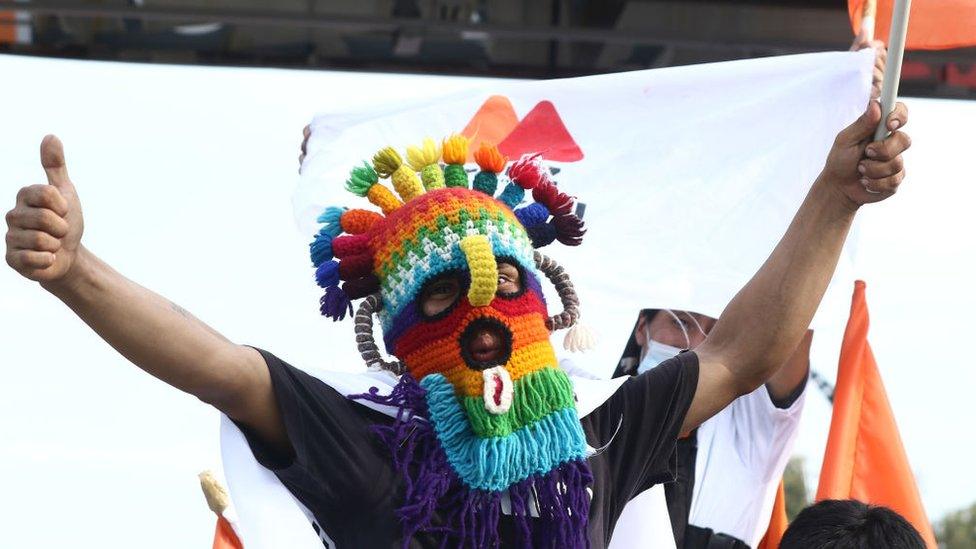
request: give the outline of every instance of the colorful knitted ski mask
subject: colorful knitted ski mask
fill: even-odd
[[[349,300],[366,297],[356,316],[357,341],[366,361],[405,374],[391,395],[370,394],[357,396],[401,408],[395,424],[375,429],[390,448],[395,465],[405,479],[405,502],[398,512],[404,531],[404,547],[417,532],[435,532],[464,546],[491,546],[499,544],[499,517],[504,503],[515,524],[516,536],[524,546],[580,547],[588,545],[586,531],[589,502],[586,488],[593,480],[585,461],[586,444],[575,406],[572,384],[559,367],[548,336],[552,330],[575,324],[578,302],[564,271],[533,249],[558,240],[569,245],[579,245],[584,231],[572,198],[558,190],[538,155],[524,157],[507,168],[508,180],[497,198],[492,196],[508,161],[494,147],[484,146],[474,155],[481,170],[475,175],[473,189],[468,188],[467,139],[453,135],[439,148],[428,139],[421,148],[408,148],[408,165],[393,148],[384,148],[368,163],[352,170],[346,188],[382,209],[383,213],[329,207],[318,220],[324,225],[310,246],[318,283],[326,289],[320,302],[323,315],[339,320],[353,309]],[[420,304],[427,286],[445,277],[455,277],[461,288],[458,298],[443,311],[428,317]],[[501,354],[489,363],[477,361],[469,350],[472,335],[486,329],[503,341]],[[513,264],[520,272],[521,288],[510,294],[498,294],[498,262]],[[566,310],[550,318],[541,287],[540,269],[555,283]],[[401,362],[385,363],[372,340],[372,314],[380,317],[386,350]],[[400,199],[379,182],[379,177],[390,178]],[[526,190],[531,190],[535,203],[521,207]]]

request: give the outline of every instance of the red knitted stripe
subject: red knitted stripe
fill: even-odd
[[[402,358],[413,375],[417,379],[434,372],[443,373],[464,364],[458,337],[433,340],[425,339],[421,340],[422,334],[405,334],[402,354],[398,347],[397,356]],[[512,349],[513,353],[537,343],[544,343],[548,346],[549,331],[545,328],[544,316],[534,313],[514,318],[500,318],[496,315],[485,315],[495,317],[509,325],[514,333]],[[410,343],[416,350],[412,352],[405,351]],[[413,335],[418,337],[412,340]]]
[[[372,270],[372,257],[367,254],[349,256],[341,260],[338,267],[340,279],[346,281],[354,280],[371,274]]]
[[[548,332],[543,327],[540,333],[528,324],[522,325],[528,320],[541,318],[544,326],[544,320],[548,315],[545,307],[538,295],[531,291],[527,291],[522,295],[514,299],[496,298],[487,307],[473,308],[465,298],[460,301],[448,316],[434,321],[420,321],[404,331],[394,344],[394,354],[403,359],[424,346],[436,345],[441,341],[447,341],[457,345],[460,335],[471,320],[480,316],[490,316],[498,319],[510,327],[513,332],[513,348],[537,341],[540,337],[548,339]]]
[[[369,248],[369,236],[365,234],[359,234],[357,235],[342,235],[333,239],[331,244],[334,257],[339,258],[344,258],[355,255],[366,254],[372,257]]]

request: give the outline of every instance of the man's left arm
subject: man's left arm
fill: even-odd
[[[907,109],[900,102],[885,123],[892,132],[884,141],[870,142],[881,117],[880,105],[872,100],[864,114],[838,134],[828,156],[825,167],[813,185],[786,232],[762,267],[728,305],[707,338],[696,350],[700,364],[697,390],[681,429],[686,432],[696,427],[740,396],[749,393],[767,381],[795,350],[815,313],[831,278],[854,217],[861,205],[882,201],[895,193],[904,176],[901,153],[911,144],[908,136],[899,130],[907,121]]]

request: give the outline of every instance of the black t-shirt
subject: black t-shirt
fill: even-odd
[[[338,547],[381,548],[400,547],[401,527],[393,514],[403,500],[402,484],[392,465],[388,450],[369,429],[372,425],[392,423],[392,418],[346,398],[317,378],[291,366],[263,350],[276,396],[295,456],[287,459],[273,454],[245,427],[241,427],[258,462],[274,472],[284,485],[314,514],[317,528]],[[680,428],[694,395],[698,379],[698,357],[690,351],[627,381],[604,403],[580,421],[589,445],[602,451],[587,459],[594,476],[588,535],[593,548],[605,548],[622,509],[629,500],[655,484],[675,479],[675,446]],[[410,542],[413,548],[439,547],[439,539],[423,533]],[[499,526],[503,544],[513,524],[503,514]]]

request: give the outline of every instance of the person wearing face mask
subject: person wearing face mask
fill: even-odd
[[[407,150],[407,163],[392,146],[376,151],[371,163],[345,158],[353,168],[345,185],[362,207],[331,206],[323,210],[309,250],[315,280],[323,290],[317,304],[323,315],[336,321],[353,315],[352,335],[371,374],[350,375],[368,385],[349,391],[333,376],[330,383],[292,366],[268,352],[233,343],[173,303],[122,276],[82,244],[84,225],[78,189],[69,177],[61,142],[51,135],[41,143],[41,163],[49,184],[23,187],[7,217],[7,264],[63,301],[99,335],[142,370],[220,410],[238,426],[263,477],[291,493],[288,505],[302,504],[329,547],[503,547],[606,548],[622,510],[634,495],[675,478],[676,441],[742,396],[765,386],[796,348],[820,303],[857,210],[894,195],[903,178],[902,152],[908,148],[907,111],[901,103],[884,121],[893,134],[881,141],[870,140],[883,117],[879,105],[872,103],[858,119],[839,133],[818,176],[781,240],[696,347],[638,375],[603,385],[608,392],[585,406],[578,387],[559,368],[549,334],[576,324],[580,300],[565,269],[537,250],[549,244],[580,245],[584,231],[573,199],[556,186],[538,153],[510,162],[492,146],[474,153],[480,171],[469,180],[467,143],[461,135]],[[562,310],[551,315],[541,288],[548,280],[556,289]],[[374,339],[374,316],[380,322],[383,342],[393,361],[382,356]],[[381,391],[379,377],[395,384]],[[729,497],[721,506],[740,504]]]
[[[618,523],[618,532],[628,532],[613,539],[612,547],[623,547],[638,539],[660,536],[660,532],[641,534],[642,525],[647,523],[647,514],[667,512],[671,523],[675,546],[688,549],[743,548],[756,547],[765,534],[779,482],[791,451],[803,407],[812,332],[808,332],[788,361],[763,386],[741,397],[678,441],[676,481],[643,493],[627,506]],[[667,309],[646,309],[641,311],[631,336],[613,377],[640,375],[653,370],[661,364],[687,350],[693,349],[703,342],[717,320],[695,312]]]

